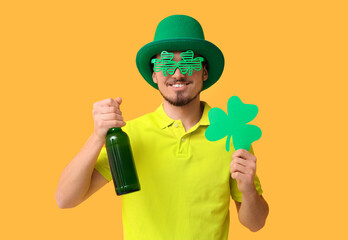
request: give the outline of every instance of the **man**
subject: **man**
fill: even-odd
[[[256,168],[256,160],[251,148],[250,152],[243,150],[225,152],[225,140],[210,142],[203,135],[209,123],[208,112],[210,108],[207,103],[200,101],[200,92],[214,84],[222,75],[224,64],[224,57],[219,48],[204,39],[203,31],[199,23],[193,18],[182,15],[173,15],[162,20],[157,27],[154,41],[141,48],[137,55],[136,61],[139,72],[150,85],[159,90],[163,98],[163,103],[156,111],[125,123],[120,110],[121,98],[108,99],[95,103],[93,111],[95,130],[82,149],[62,172],[56,194],[56,200],[59,208],[70,208],[78,205],[111,180],[104,143],[107,131],[112,127],[121,127],[130,137],[134,158],[142,190],[122,196],[122,208],[124,231],[124,239],[210,239],[228,239],[229,207],[230,195],[235,201],[240,222],[252,231],[257,231],[264,226],[268,213],[268,206],[263,197],[259,180],[255,174]]]

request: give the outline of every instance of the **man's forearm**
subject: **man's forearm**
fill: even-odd
[[[55,196],[57,203],[60,208],[67,208],[76,206],[79,202],[84,196],[88,190],[90,185],[91,178],[94,168],[95,163],[99,153],[103,145],[103,141],[99,140],[93,133],[87,141],[81,150],[65,168],[62,173],[59,180]]]
[[[268,215],[269,209],[267,202],[265,201],[263,197],[259,195],[257,191],[254,192],[242,195],[242,202],[238,214],[239,220],[244,226],[248,228],[252,231],[254,232],[260,230],[265,224],[266,219]]]

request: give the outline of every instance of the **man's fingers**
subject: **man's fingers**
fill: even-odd
[[[123,121],[117,120],[110,120],[106,121],[103,121],[103,127],[111,128],[114,127],[122,127],[126,125],[127,124]]]
[[[231,176],[233,179],[237,179],[238,175],[238,172],[234,172],[230,174],[232,175]]]
[[[112,106],[110,107],[98,107],[93,109],[93,114],[101,114],[116,113],[122,115],[122,113],[119,108],[115,107],[116,106]]]
[[[100,107],[113,106],[119,108],[119,103],[115,100],[111,98],[106,98],[108,99],[105,99],[101,101],[94,103],[94,108]]]
[[[245,173],[247,172],[247,168],[245,166],[238,164],[232,164],[230,171],[232,173],[237,171],[238,172]]]
[[[239,158],[236,158],[232,159],[232,160],[230,164],[230,168],[232,165],[233,164],[239,164],[245,166],[247,166],[247,161],[245,159]]]
[[[233,172],[232,174],[231,172],[231,177],[236,180],[241,180],[242,179],[244,174],[240,172]]]
[[[243,149],[238,149],[240,150],[235,151],[232,156],[232,158],[239,157],[239,158],[248,159],[254,159],[256,160],[255,156],[249,152]]]
[[[110,120],[118,120],[123,121],[123,119],[122,115],[121,115],[114,113],[105,113],[107,114],[102,114],[97,116],[96,119],[105,120],[105,121]]]

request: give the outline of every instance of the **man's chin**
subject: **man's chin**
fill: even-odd
[[[160,93],[164,99],[166,101],[170,104],[174,106],[175,106],[179,107],[184,106],[190,103],[197,98],[200,94],[202,90],[201,88],[201,90],[197,92],[195,96],[184,96],[185,93],[180,91],[181,92],[177,92],[174,97],[170,97],[166,96],[160,90]]]
[[[174,106],[175,106],[179,107],[184,106],[191,102],[192,100],[191,101],[187,100],[188,101],[182,101],[180,100],[174,101],[167,99],[165,99],[167,102]]]
[[[168,98],[166,96],[162,95],[165,100],[170,104],[174,106],[175,106],[179,107],[184,106],[188,104],[198,97],[199,94],[197,95],[196,96],[192,98],[188,98],[178,97],[174,99]]]

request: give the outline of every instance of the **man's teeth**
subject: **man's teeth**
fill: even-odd
[[[185,84],[173,84],[175,85],[171,85],[178,88],[181,87],[185,86]]]

